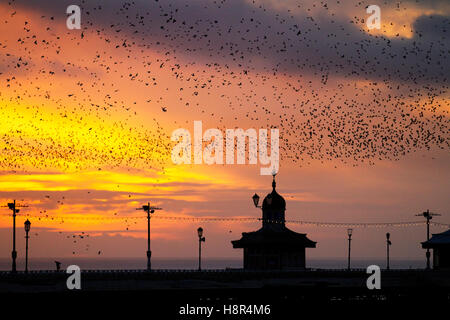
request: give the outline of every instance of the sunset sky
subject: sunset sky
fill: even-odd
[[[48,1],[11,1],[0,2],[0,187],[0,200],[3,206],[14,199],[29,206],[19,213],[31,215],[30,257],[97,257],[100,250],[102,257],[146,257],[146,219],[135,219],[144,212],[134,210],[148,202],[162,208],[152,221],[152,257],[195,257],[197,253],[197,226],[205,228],[205,257],[241,257],[242,251],[232,249],[230,241],[239,239],[242,232],[257,230],[261,222],[201,222],[164,220],[156,217],[261,217],[261,211],[253,206],[251,196],[256,192],[263,198],[271,189],[272,177],[260,175],[260,165],[174,165],[171,160],[171,131],[181,127],[193,132],[194,120],[201,120],[205,128],[279,129],[281,161],[276,190],[287,199],[286,219],[331,222],[395,222],[424,220],[414,215],[428,209],[443,215],[434,220],[450,224],[450,110],[448,86],[450,41],[448,37],[450,9],[449,1],[278,1],[272,0],[196,1]],[[424,258],[420,243],[425,238],[425,227],[354,228],[354,257],[385,257],[385,232],[391,232],[393,257]],[[288,224],[290,228],[318,242],[317,249],[307,249],[307,257],[343,257],[347,254],[346,228]],[[10,209],[0,208],[0,257],[10,257],[12,239]],[[77,3],[82,9],[81,30],[68,30],[66,7]],[[381,30],[368,30],[366,7],[374,3],[381,7]],[[23,258],[23,216],[18,216],[18,255]],[[433,234],[447,229],[433,226]]]

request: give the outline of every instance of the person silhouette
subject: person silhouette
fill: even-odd
[[[56,271],[59,272],[61,268],[61,262],[57,261],[54,261],[56,265]]]

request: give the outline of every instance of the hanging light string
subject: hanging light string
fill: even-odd
[[[450,228],[450,224],[443,223],[439,222],[431,222],[430,220],[430,224],[434,226],[437,226],[446,228]]]
[[[285,220],[284,223],[303,225],[317,227],[334,227],[369,228],[402,227],[413,227],[425,225],[427,221],[388,222],[377,222],[373,223],[363,222],[350,223],[342,222],[329,222],[317,221],[295,220]],[[159,215],[152,215],[151,218],[154,219],[170,221],[195,222],[259,222],[263,221],[275,224],[282,224],[284,221],[277,220],[273,220],[251,217],[232,217],[186,217]],[[123,221],[125,222],[147,218],[144,216],[123,216],[101,217],[62,216],[25,214],[21,214],[16,216],[22,216],[28,218],[34,218],[38,220],[46,220],[63,223],[65,220],[84,221]],[[450,224],[438,222],[430,222],[431,225],[446,228],[450,228]],[[0,217],[5,217],[12,216],[11,214],[2,214]]]

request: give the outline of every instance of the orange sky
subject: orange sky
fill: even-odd
[[[213,68],[199,69],[187,55],[168,55],[162,47],[139,45],[115,47],[124,40],[113,28],[101,30],[99,26],[86,27],[83,31],[66,29],[64,12],[52,21],[37,9],[2,4],[0,27],[1,80],[0,103],[0,148],[0,201],[5,204],[13,199],[30,206],[21,212],[43,217],[47,215],[65,218],[63,223],[59,220],[32,218],[31,257],[96,256],[99,249],[107,257],[136,257],[145,255],[145,219],[115,219],[121,217],[142,215],[136,208],[149,201],[163,208],[157,215],[189,217],[258,217],[262,214],[252,206],[251,196],[256,192],[263,196],[270,191],[271,177],[259,176],[259,166],[193,165],[174,166],[170,159],[171,144],[169,138],[174,129],[184,127],[192,132],[193,120],[202,120],[205,128],[280,128],[280,148],[290,150],[283,154],[277,182],[279,192],[287,199],[287,219],[346,222],[415,221],[414,215],[428,209],[444,214],[438,220],[449,223],[450,157],[447,149],[418,150],[395,161],[388,159],[370,159],[374,166],[367,162],[312,159],[304,154],[296,161],[291,160],[296,151],[290,143],[300,131],[294,124],[306,122],[311,114],[298,112],[297,108],[301,103],[348,108],[345,99],[361,105],[361,112],[368,114],[374,90],[393,115],[408,109],[390,103],[390,97],[401,94],[390,82],[373,85],[373,81],[331,73],[325,90],[320,76],[312,74],[273,74],[267,70],[250,72],[242,84],[237,76],[242,70]],[[382,257],[384,253],[384,233],[392,232],[392,256],[415,258],[424,256],[419,244],[425,236],[425,227],[354,230],[354,255],[362,257]],[[196,230],[199,222],[178,222],[154,219],[152,223],[153,257],[191,257],[196,255]],[[207,257],[238,257],[243,253],[232,249],[230,241],[240,238],[241,232],[258,229],[259,223],[202,222],[207,240],[203,249]],[[307,233],[311,239],[318,242],[318,247],[307,252],[312,257],[340,257],[346,254],[345,229],[290,225],[293,230]],[[425,8],[411,4],[403,13],[389,7],[384,11],[386,19],[398,18],[397,25],[384,24],[378,35],[394,39],[397,33],[405,39],[412,39],[411,26],[420,15],[448,14],[448,6]],[[431,124],[448,123],[448,91],[433,97],[422,95],[420,91],[403,97],[406,105],[422,105]],[[4,207],[0,220],[0,257],[10,257],[11,237],[9,211]],[[274,1],[262,1],[273,14],[289,10],[294,20],[297,13],[293,8],[276,6]],[[23,217],[18,217],[18,255],[23,251]],[[358,9],[344,7],[334,13],[346,19]],[[90,236],[75,243],[67,237],[83,233]],[[308,89],[295,92],[287,83],[293,83]],[[182,76],[173,76],[176,65],[181,66]],[[328,115],[313,120],[316,126],[321,118],[327,124]],[[316,148],[317,144],[311,141],[304,149]],[[260,110],[261,106],[270,106],[264,114]],[[357,25],[365,34],[364,23]],[[215,86],[217,80],[228,85]],[[433,232],[444,231],[434,226]],[[437,121],[439,115],[445,120]]]

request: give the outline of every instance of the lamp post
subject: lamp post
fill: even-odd
[[[415,215],[418,216],[422,216],[426,218],[427,234],[427,241],[429,241],[430,227],[430,220],[431,220],[433,216],[440,216],[440,214],[432,213],[428,210],[420,214]],[[429,270],[430,268],[430,253],[429,248],[427,248],[426,255],[427,262],[426,263],[426,269]]]
[[[143,208],[147,213],[148,230],[148,241],[147,260],[147,270],[150,271],[151,269],[151,252],[150,247],[151,249],[150,243],[151,239],[150,234],[150,225],[151,213],[155,213],[153,212],[155,211],[150,209],[150,205],[149,202],[147,206],[144,205]]]
[[[15,244],[16,244],[15,238],[16,240],[16,214],[19,213],[19,209],[16,208],[19,207],[28,207],[25,205],[17,205],[15,199],[12,203],[8,203],[7,206],[1,206],[4,207],[8,207],[9,209],[13,211],[13,242],[12,255],[11,253],[12,259],[12,273],[16,273],[16,261],[17,255],[16,248]]]
[[[423,212],[423,216],[426,218],[427,234],[427,241],[429,241],[429,234],[430,220],[432,219],[432,215],[430,213],[428,209],[426,212]],[[426,255],[427,262],[426,263],[426,269],[430,269],[430,252],[429,248],[427,248]]]
[[[203,228],[199,227],[197,230],[199,241],[199,265],[198,270],[201,271],[201,243],[204,242],[205,242],[205,237],[203,237]]]
[[[140,208],[135,209],[138,210],[144,210],[147,214],[147,233],[148,237],[147,238],[147,242],[148,246],[146,254],[147,256],[147,271],[151,271],[151,253],[150,238],[151,240],[150,233],[150,224],[151,214],[156,210],[161,210],[161,208],[153,207],[151,207],[149,202],[148,201],[147,205],[144,205]]]
[[[31,222],[27,219],[24,224],[24,226],[26,234],[25,238],[26,240],[26,247],[25,264],[25,273],[28,273],[28,245],[29,233],[31,225]]]
[[[351,242],[352,238],[351,240],[352,232],[353,231],[350,227],[348,230],[347,228],[348,240],[348,264],[347,269],[350,270],[351,253]]]
[[[390,240],[390,233],[388,233],[390,232],[386,233],[386,238],[387,254],[387,270],[391,269],[390,268],[389,250],[390,245],[392,244]]]
[[[8,203],[8,208],[13,211],[13,239],[12,258],[12,273],[16,273],[16,260],[17,256],[16,247],[16,213],[20,212],[19,211],[19,209],[16,209],[16,202],[15,199],[13,203]]]
[[[260,208],[260,206],[258,206],[259,201],[260,199],[259,195],[255,193],[252,198],[254,204],[256,208]]]

